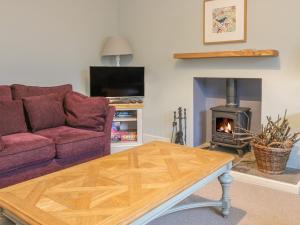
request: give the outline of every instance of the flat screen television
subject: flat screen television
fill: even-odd
[[[91,96],[119,97],[140,97],[144,96],[144,67],[90,67],[90,92]]]

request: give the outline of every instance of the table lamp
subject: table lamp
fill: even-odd
[[[102,56],[115,56],[116,58],[116,66],[120,67],[120,56],[123,55],[130,55],[132,54],[132,50],[127,39],[122,37],[108,37],[103,47],[102,52]]]

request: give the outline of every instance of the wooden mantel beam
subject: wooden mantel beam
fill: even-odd
[[[242,57],[275,57],[279,56],[279,51],[277,50],[270,49],[266,50],[262,50],[244,49],[246,50],[230,51],[208,52],[192,53],[175,53],[174,56],[175,59],[192,59],[211,58],[223,58]]]

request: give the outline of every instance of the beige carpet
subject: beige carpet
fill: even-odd
[[[216,210],[207,208],[188,210],[168,215],[151,222],[149,225],[238,225],[300,225],[300,196],[253,185],[242,183],[235,181],[232,186],[231,192],[232,202],[232,206],[231,215],[227,218],[223,218]],[[217,181],[215,181],[205,187],[191,198],[197,199],[201,197],[217,200],[221,194],[221,190]]]

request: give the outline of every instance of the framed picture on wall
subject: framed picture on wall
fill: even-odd
[[[204,44],[212,44],[232,42],[245,42],[247,34],[247,0],[204,0]]]

